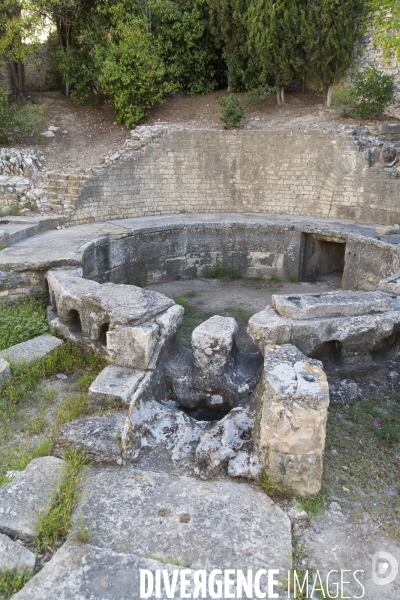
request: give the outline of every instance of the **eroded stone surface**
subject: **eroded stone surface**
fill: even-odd
[[[384,279],[379,282],[379,289],[385,292],[400,295],[400,273],[397,273],[385,279]]]
[[[125,553],[117,550],[99,548],[88,544],[83,544],[71,541],[67,541],[37,575],[28,582],[21,591],[14,595],[15,600],[54,600],[55,596],[59,600],[140,600],[140,569],[155,570],[167,570],[171,580],[173,572],[182,568],[162,563],[152,559]],[[163,588],[160,599],[165,600],[167,597]],[[180,592],[170,597],[180,598]],[[151,594],[152,599],[157,596]]]
[[[341,291],[334,291],[314,294],[273,295],[271,302],[273,308],[282,316],[298,320],[333,317],[346,317],[391,311],[394,307],[392,298],[388,295],[382,292],[363,292]]]
[[[11,372],[9,363],[4,359],[5,358],[0,357],[0,386],[8,379],[11,377]]]
[[[8,571],[13,571],[18,573],[22,573],[26,571],[30,571],[34,569],[36,562],[36,556],[27,548],[19,542],[11,540],[8,536],[0,533],[0,575]]]
[[[216,315],[201,324],[193,330],[192,335],[193,364],[194,374],[194,383],[200,380],[202,386],[206,386],[206,391],[208,380],[211,387],[219,383],[221,377],[224,377],[226,369],[230,360],[234,342],[234,336],[238,330],[238,326],[234,318],[226,317],[221,317]]]
[[[91,416],[76,420],[66,424],[62,427],[58,435],[53,448],[53,453],[57,456],[63,456],[64,451],[72,448],[84,453],[91,461],[109,464],[122,464],[123,460],[121,454],[122,454],[121,441],[122,430],[126,417],[126,412],[118,412],[99,416]]]
[[[287,485],[301,495],[309,495],[319,491],[322,477],[322,458],[325,445],[325,431],[329,401],[329,389],[325,374],[319,361],[309,360],[293,345],[266,347],[263,380],[264,389],[261,399],[261,415],[259,441],[262,456],[267,455],[266,464],[270,477]]]
[[[81,496],[73,515],[72,537],[74,528],[83,525],[90,529],[90,543],[103,548],[118,549],[144,556],[159,556],[162,560],[187,564],[189,560],[191,568],[261,569],[271,564],[278,569],[290,568],[291,544],[290,521],[286,514],[266,496],[262,490],[249,484],[226,481],[205,482],[184,476],[143,471],[128,467],[122,469],[93,467],[86,472]]]
[[[88,393],[89,406],[94,407],[128,407],[132,396],[138,387],[146,372],[127,368],[112,364],[107,366],[97,377],[90,387]]]
[[[9,535],[26,540],[33,540],[37,534],[37,528],[39,515],[47,514],[60,487],[64,474],[65,461],[52,456],[33,459],[25,469],[17,474],[13,480],[0,488],[0,531]]]
[[[55,337],[48,334],[44,334],[27,341],[12,346],[0,352],[0,356],[10,362],[17,363],[29,363],[43,358],[47,355],[51,353],[54,349],[63,344],[63,341]]]

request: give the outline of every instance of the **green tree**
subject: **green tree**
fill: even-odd
[[[39,36],[44,24],[43,20],[37,10],[34,3],[30,0],[4,0],[0,5],[0,55],[3,55],[8,61],[12,77],[15,99],[21,100],[25,92],[25,63],[27,56],[35,51],[40,44]]]
[[[248,59],[247,40],[247,14],[248,0],[207,0],[209,10],[210,28],[217,46],[223,50],[223,55],[227,65],[228,77],[228,91],[233,90],[239,90],[243,88]]]
[[[327,95],[327,106],[331,106],[332,86],[344,76],[350,65],[353,55],[358,20],[360,19],[363,10],[364,0],[311,0],[307,8],[307,24],[305,28],[305,50],[310,55],[309,70],[312,78],[318,81]]]
[[[147,25],[137,17],[120,13],[124,7],[121,5],[115,12],[114,26],[110,30],[105,47],[98,46],[96,53],[98,62],[102,65],[98,80],[100,89],[110,97],[116,110],[118,120],[124,123],[129,127],[135,126],[140,119],[144,117],[148,109],[163,98],[164,94],[173,90],[174,86],[165,81],[165,67],[157,52],[147,29]]]
[[[368,0],[367,5],[368,12],[371,16],[371,21],[373,26],[374,44],[382,49],[384,57],[389,61],[395,57],[400,61],[400,3],[395,0]]]
[[[295,0],[251,0],[248,10],[248,45],[252,58],[253,69],[259,71],[259,82],[262,86],[269,80],[278,88],[277,97],[278,104],[284,104],[284,88],[295,80],[301,72],[304,64],[302,35],[305,16],[304,12],[305,8],[304,2]]]
[[[207,5],[205,0],[155,0],[151,5],[151,29],[159,54],[165,65],[167,79],[175,85],[190,95],[211,92],[215,87],[215,67],[217,60],[217,54],[208,23]]]

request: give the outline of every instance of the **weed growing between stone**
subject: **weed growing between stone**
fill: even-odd
[[[0,351],[11,346],[25,341],[48,332],[49,330],[45,309],[45,304],[44,300],[31,299],[7,305],[2,305],[0,313]]]
[[[66,539],[70,525],[72,511],[76,502],[78,490],[87,461],[83,454],[75,450],[71,450],[64,455],[64,458],[67,462],[64,478],[59,492],[52,508],[48,514],[44,516],[39,516],[39,521],[38,550],[48,550]]]
[[[32,459],[51,454],[53,443],[61,426],[74,419],[84,416],[89,413],[87,390],[91,382],[106,365],[104,360],[90,353],[82,351],[68,343],[58,348],[50,355],[42,360],[29,365],[16,366],[12,364],[13,378],[0,389],[0,438],[2,442],[0,449],[0,486],[8,482],[6,473],[11,470],[23,470]],[[76,374],[78,378],[80,394],[75,393],[73,388],[54,405],[57,399],[57,391],[40,382],[44,379],[50,377],[57,373]],[[87,384],[86,390],[83,383]]]
[[[12,571],[1,573],[0,578],[0,593],[2,598],[9,599],[16,593],[23,588],[23,587],[35,573],[16,573]]]

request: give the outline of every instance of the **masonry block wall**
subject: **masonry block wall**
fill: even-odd
[[[86,182],[77,199],[71,222],[76,223],[139,216],[191,212],[274,213],[329,218],[352,219],[374,223],[391,224],[400,222],[400,180],[380,166],[369,167],[366,152],[360,152],[351,134],[335,134],[330,131],[313,130],[307,131],[297,129],[280,131],[256,130],[201,130],[175,129],[168,132],[131,156],[94,176]]]

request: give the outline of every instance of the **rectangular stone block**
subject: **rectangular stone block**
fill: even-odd
[[[266,309],[252,316],[248,323],[247,331],[264,355],[264,350],[267,345],[274,345],[289,342],[291,338],[291,324],[288,318],[276,314],[278,313],[269,306]]]
[[[393,309],[393,301],[391,297],[383,292],[338,291],[315,294],[273,295],[271,301],[273,308],[282,316],[294,319],[300,320],[331,317],[339,317],[344,316],[348,317],[373,313],[387,312]]]
[[[107,332],[107,351],[112,359],[117,365],[139,369],[147,369],[149,365],[158,338],[159,328],[155,323],[150,322],[136,327],[123,327],[111,330]]]
[[[88,394],[89,406],[94,407],[106,407],[119,405],[123,407],[129,406],[131,398],[138,387],[139,384],[145,375],[145,372],[124,367],[112,364],[107,366],[98,376],[89,388]]]
[[[17,363],[30,363],[36,360],[40,360],[50,353],[56,348],[64,343],[63,341],[49,334],[45,334],[12,346],[0,352],[0,357],[10,362]]]

